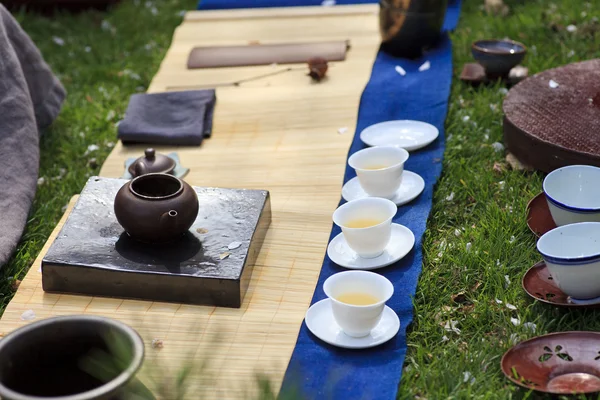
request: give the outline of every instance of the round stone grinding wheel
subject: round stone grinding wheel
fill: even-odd
[[[504,119],[504,138],[507,148],[522,162],[536,169],[546,172],[568,165],[581,164],[600,166],[600,58],[544,71],[528,78],[513,87],[508,93],[503,103]]]

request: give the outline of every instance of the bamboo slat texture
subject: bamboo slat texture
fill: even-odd
[[[139,330],[147,345],[147,360],[144,367],[146,379],[170,379],[185,360],[210,358],[208,365],[194,385],[204,385],[206,398],[245,398],[255,390],[256,373],[264,373],[279,388],[319,274],[331,227],[331,215],[339,201],[347,152],[354,131],[360,96],[368,80],[379,45],[377,5],[349,6],[202,12],[190,12],[175,32],[172,44],[149,88],[149,93],[220,84],[275,72],[291,66],[265,66],[186,70],[186,60],[193,46],[349,40],[351,45],[346,61],[330,65],[328,79],[320,83],[311,83],[306,65],[291,65],[292,70],[235,86],[218,86],[213,135],[199,147],[156,147],[159,152],[178,151],[183,166],[191,168],[185,180],[194,186],[265,189],[271,192],[273,220],[260,254],[242,308],[234,309],[44,293],[41,287],[40,259],[58,232],[60,223],[0,320],[0,332],[6,333],[29,322],[21,319],[23,312],[33,310],[37,319],[64,314],[97,314],[122,320]],[[123,174],[125,158],[142,155],[143,147],[124,147],[118,144],[102,167],[101,176],[119,177]],[[153,339],[162,339],[163,347],[157,350],[150,345]],[[200,399],[198,389],[192,389],[188,398]]]

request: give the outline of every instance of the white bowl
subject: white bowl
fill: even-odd
[[[584,165],[574,165],[557,169],[548,174],[544,180],[543,185],[543,190],[553,219],[557,226],[561,226],[579,222],[600,222],[600,168]]]
[[[386,199],[374,197],[352,200],[336,209],[333,215],[333,222],[340,227],[348,245],[354,251],[361,257],[366,258],[374,258],[379,256],[383,253],[389,242],[391,237],[391,227],[392,219],[395,215],[397,211],[397,206],[391,201]],[[353,224],[358,221],[374,221],[377,223],[363,227],[358,227]]]
[[[372,272],[364,271],[347,271],[331,275],[324,283],[323,289],[325,293],[331,300],[331,304],[333,315],[337,323],[346,335],[353,337],[363,337],[369,334],[380,321],[386,302],[390,299],[394,292],[393,284],[386,278],[381,275]],[[377,299],[377,302],[369,305],[353,305],[341,302],[335,298],[346,293],[360,293],[367,294]]]
[[[392,199],[396,194],[402,182],[402,177],[404,169],[404,163],[409,159],[409,153],[405,149],[397,147],[371,147],[359,151],[350,156],[348,163],[351,168],[355,169],[358,178],[362,188],[370,196]]]
[[[554,280],[563,292],[577,299],[588,299],[600,296],[600,222],[581,222],[558,227],[541,236],[537,243],[537,248],[543,257]]]

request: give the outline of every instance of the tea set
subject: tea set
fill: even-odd
[[[336,209],[332,217],[334,224],[340,227],[342,232],[332,239],[327,248],[328,258],[336,264],[350,270],[334,274],[325,281],[323,288],[328,298],[312,305],[306,313],[305,320],[308,329],[318,338],[331,345],[344,348],[357,349],[373,347],[386,342],[396,335],[400,327],[400,322],[396,313],[384,304],[392,297],[394,286],[386,277],[370,271],[391,265],[405,257],[414,247],[415,237],[411,229],[391,221],[397,212],[397,207],[409,203],[421,194],[425,186],[424,180],[418,174],[405,170],[404,165],[410,156],[409,152],[425,147],[434,141],[439,135],[438,128],[421,121],[400,120],[383,122],[368,127],[361,132],[360,138],[368,147],[350,155],[348,165],[355,170],[357,176],[346,183],[342,190],[342,196],[347,202]]]
[[[600,174],[600,168],[586,165],[571,165],[554,170],[545,177],[543,184],[543,195],[546,200],[547,212],[546,217],[553,221],[554,227],[546,231],[536,230],[542,233],[537,242],[537,250],[541,255],[556,290],[566,294],[567,302],[576,305],[588,305],[600,303],[600,275],[597,271],[600,266],[600,189],[597,184]],[[527,281],[523,288],[530,294],[529,287],[535,283],[526,273]],[[536,207],[541,208],[540,202],[536,202]],[[547,228],[553,225],[545,224]],[[556,299],[549,302],[555,303]],[[536,298],[541,297],[534,294]],[[535,267],[539,270],[540,266]]]
[[[153,148],[147,148],[143,156],[130,163],[126,163],[127,171],[133,178],[122,186],[115,197],[114,204],[115,218],[131,238],[144,243],[164,243],[176,240],[188,231],[196,219],[199,209],[199,204],[197,196],[191,186],[176,176],[177,159],[155,152]]]
[[[171,174],[178,178],[182,179],[189,173],[189,169],[182,166],[178,155],[175,151],[165,155],[158,153],[157,154],[153,148],[147,148],[144,153],[144,156],[136,158],[128,158],[125,162],[125,170],[121,178],[124,179],[132,179],[146,172],[164,173]]]
[[[383,145],[362,150],[354,154],[349,158],[348,163],[357,173],[357,177],[351,179],[342,187],[342,197],[347,201],[376,196],[388,198],[398,206],[408,203],[416,198],[423,190],[425,185],[424,181],[419,175],[409,171],[404,171],[404,163],[409,159],[409,152],[402,148]],[[382,165],[390,166],[386,168],[374,168]]]
[[[508,39],[484,39],[473,42],[471,46],[471,52],[476,63],[465,63],[460,77],[463,81],[476,84],[493,81],[500,79],[507,80],[514,83],[527,77],[528,72],[527,68],[522,67],[516,68],[526,55],[527,49],[525,45],[519,42]]]
[[[542,302],[553,306],[574,308],[600,308],[600,186],[600,168],[588,165],[572,165],[556,169],[546,176],[543,183],[543,192],[535,197],[528,205],[528,224],[532,232],[539,236],[536,246],[543,260],[527,271],[523,278],[523,287],[530,296]],[[553,394],[574,394],[600,392],[600,376],[596,367],[599,357],[598,349],[600,338],[598,332],[560,332],[537,337],[518,344],[512,348],[503,356],[501,364],[504,374],[515,383],[526,388]]]

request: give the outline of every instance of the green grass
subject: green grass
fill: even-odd
[[[442,175],[434,195],[434,204],[424,244],[424,264],[415,301],[415,321],[408,336],[409,345],[399,398],[410,399],[419,396],[430,399],[482,399],[539,398],[516,387],[503,377],[499,364],[501,356],[515,342],[550,332],[574,330],[600,330],[598,312],[561,310],[532,302],[521,288],[522,275],[540,258],[535,249],[535,239],[526,226],[526,206],[528,201],[541,190],[542,174],[509,170],[499,173],[493,171],[494,162],[505,164],[505,151],[495,151],[491,144],[502,141],[502,103],[504,96],[499,85],[474,88],[460,82],[458,78],[463,64],[472,60],[469,43],[480,38],[510,38],[524,42],[530,50],[524,62],[531,74],[571,62],[600,57],[600,32],[594,36],[582,31],[583,24],[599,13],[582,1],[555,1],[556,10],[546,0],[509,1],[512,13],[506,18],[489,16],[479,8],[484,1],[466,0],[458,29],[452,35],[454,54],[454,77],[446,126],[448,140]],[[551,21],[565,25],[574,24],[580,27],[577,33],[555,32],[551,29]],[[456,321],[460,334],[446,331],[443,326],[448,321]],[[468,304],[454,303],[452,296],[464,292]],[[551,12],[546,22],[541,19],[543,12]],[[507,309],[506,302],[518,307],[516,311]],[[520,326],[513,325],[511,318],[520,318]],[[530,325],[522,326],[526,322],[535,323],[534,333]],[[503,300],[504,304],[498,304],[495,299]]]
[[[463,63],[471,60],[469,44],[479,38],[510,37],[523,42],[531,48],[525,62],[531,74],[571,62],[600,56],[600,34],[594,35],[582,27],[598,12],[597,5],[580,0],[556,0],[554,9],[547,0],[509,1],[512,13],[507,17],[488,16],[481,10],[482,0],[465,0],[459,28],[453,33],[455,73],[447,124],[448,141],[443,173],[435,193],[433,209],[424,243],[425,262],[415,301],[415,319],[408,336],[409,345],[399,399],[521,399],[538,397],[511,384],[502,375],[499,366],[500,357],[514,342],[549,332],[578,329],[600,330],[597,312],[560,310],[534,303],[523,292],[520,282],[525,271],[538,260],[532,235],[525,225],[525,208],[528,200],[541,190],[542,174],[506,170],[497,174],[493,170],[494,162],[505,164],[505,151],[495,151],[491,144],[502,141],[502,85],[473,88],[457,80]],[[52,128],[43,134],[40,176],[46,179],[39,187],[26,232],[13,259],[2,270],[0,280],[0,309],[4,308],[12,296],[14,279],[22,279],[58,221],[69,198],[80,191],[88,177],[99,172],[88,163],[93,157],[100,166],[116,140],[115,122],[121,118],[131,94],[145,90],[163,58],[175,27],[181,21],[180,10],[195,8],[196,0],[174,1],[154,1],[157,15],[143,2],[128,1],[107,13],[91,12],[76,16],[63,15],[50,19],[22,13],[17,17],[65,85],[69,94],[62,113]],[[565,26],[573,23],[581,28],[575,33],[552,31],[551,21]],[[455,321],[461,334],[446,331],[443,326],[448,321]],[[468,304],[454,303],[452,296],[464,292]],[[85,150],[93,143],[100,149],[87,155]],[[495,299],[515,305],[518,310],[510,310]],[[56,44],[52,36],[64,39],[64,46]],[[522,324],[514,326],[510,318],[518,318]],[[526,322],[535,323],[535,333],[531,328]],[[550,14],[544,21],[541,16],[546,12]]]

